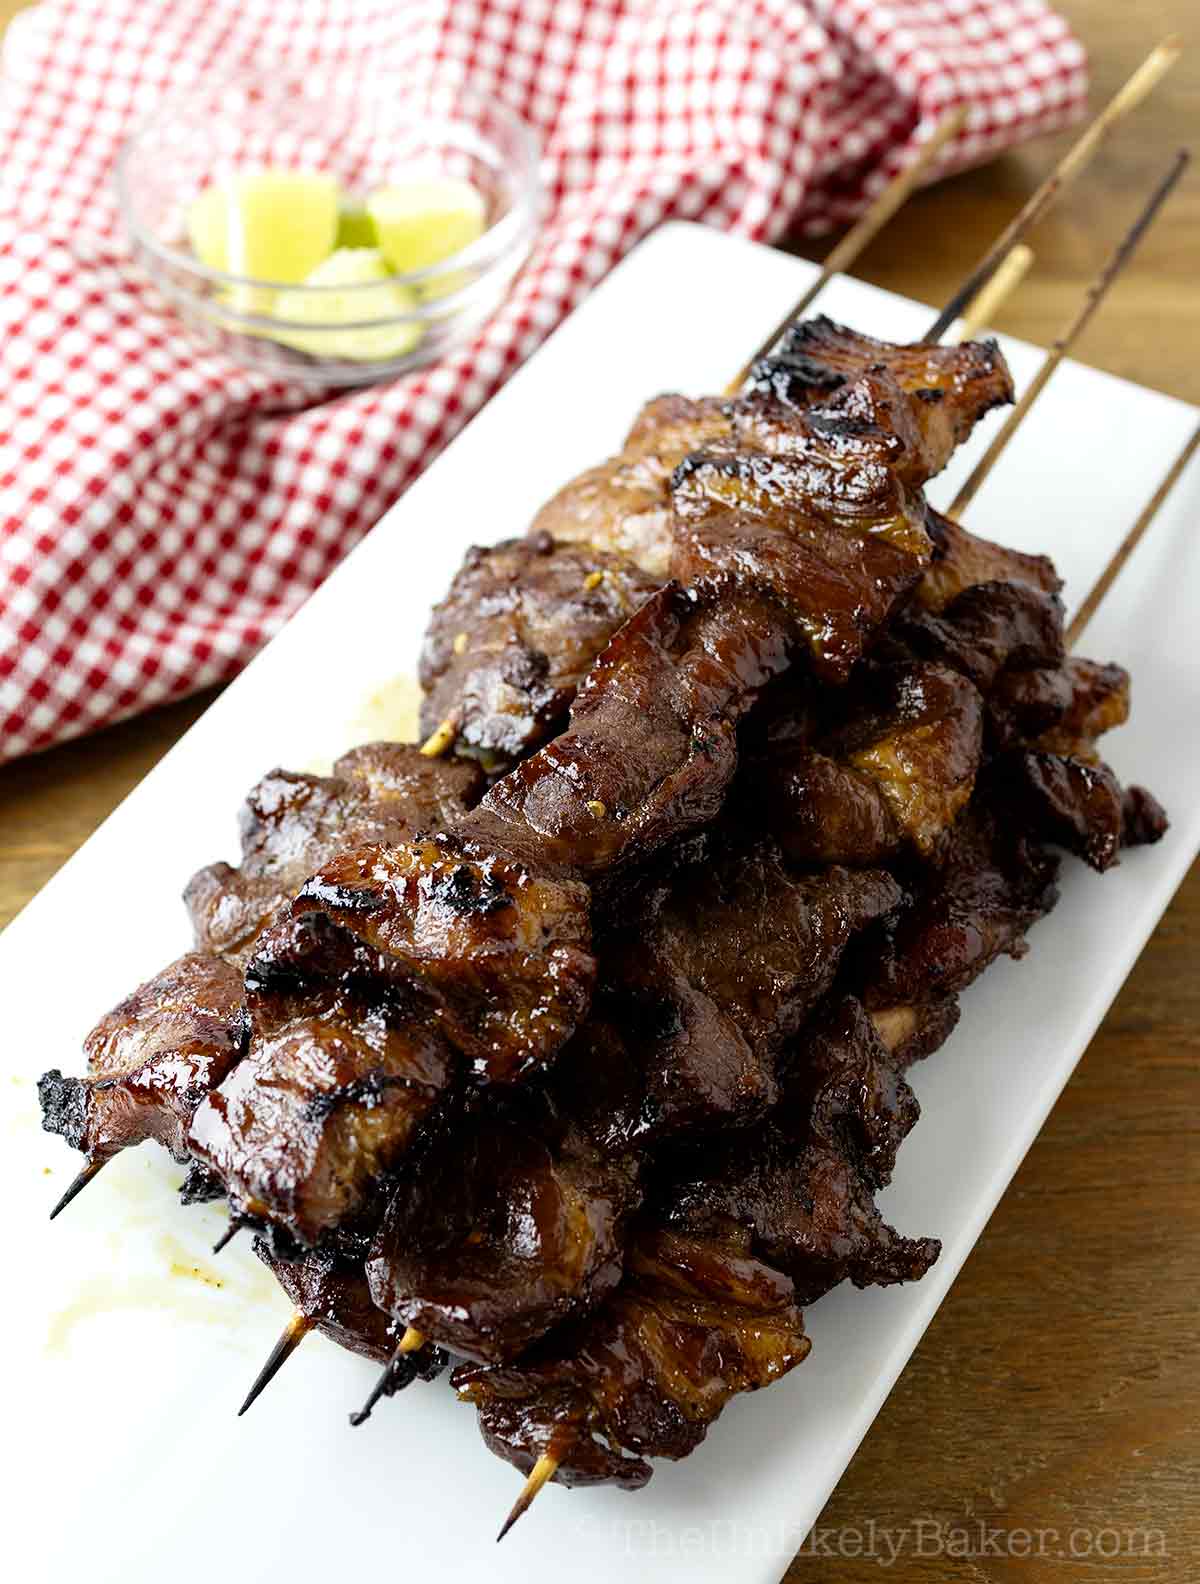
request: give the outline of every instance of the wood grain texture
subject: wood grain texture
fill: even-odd
[[[1127,1580],[1189,1584],[1200,1576],[1200,1342],[1197,1337],[1200,1195],[1196,1118],[1200,1115],[1200,866],[1185,883],[907,1370],[847,1472],[787,1581],[966,1581],[970,1584]],[[1000,317],[1000,328],[1044,344],[1068,315],[1085,283],[1181,142],[1200,129],[1200,20],[1194,0],[1058,0],[1091,51],[1095,103],[1108,98],[1157,38],[1174,29],[1192,37],[1186,58],[1031,239],[1039,256],[1034,272]],[[0,922],[7,921],[201,712],[211,693],[0,771]],[[1191,174],[1078,350],[1089,362],[1200,403],[1200,176]],[[1067,143],[1065,138],[1041,144],[915,197],[859,263],[862,277],[933,304],[942,301]],[[980,1524],[961,1538],[934,1525]],[[0,20],[17,8],[0,0]]]

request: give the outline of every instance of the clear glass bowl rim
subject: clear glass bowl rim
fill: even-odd
[[[165,264],[171,264],[196,279],[220,288],[231,287],[278,291],[302,290],[319,298],[320,294],[364,295],[389,286],[421,286],[469,268],[486,269],[501,260],[535,223],[540,200],[539,151],[536,135],[521,118],[497,101],[484,99],[469,87],[456,90],[456,102],[464,106],[464,113],[421,118],[424,125],[462,125],[477,130],[484,113],[501,122],[519,150],[520,164],[512,171],[515,195],[510,209],[469,246],[424,269],[351,286],[315,285],[233,274],[206,266],[191,253],[164,243],[140,221],[129,181],[129,166],[146,141],[159,128],[186,115],[189,107],[198,106],[211,94],[211,87],[170,96],[123,142],[115,161],[115,178],[122,219],[134,241]],[[407,319],[423,322],[428,316],[419,309],[411,313],[359,321],[363,326]],[[444,313],[459,291],[452,291],[430,303]],[[459,290],[469,293],[482,277],[477,277]],[[261,316],[251,313],[237,316],[255,324]],[[263,323],[278,325],[281,321],[265,318]],[[321,328],[306,321],[304,329]]]

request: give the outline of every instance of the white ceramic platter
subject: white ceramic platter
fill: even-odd
[[[77,1067],[80,1039],[97,1015],[189,942],[179,889],[197,866],[235,852],[235,811],[247,788],[272,764],[306,766],[362,738],[352,725],[368,695],[395,674],[411,674],[430,604],[443,593],[468,544],[522,532],[539,503],[571,474],[615,449],[641,400],[663,389],[716,390],[810,279],[810,264],[681,223],[661,229],[610,276],[432,467],[288,626],[25,911],[0,940],[5,1009],[0,1104],[5,1245],[3,1327],[6,1554],[12,1579],[209,1583],[214,1578],[314,1584],[345,1577],[460,1579],[747,1584],[779,1578],[893,1384],[1200,845],[1200,466],[1191,468],[1087,635],[1086,651],[1132,668],[1134,720],[1108,742],[1116,770],[1151,785],[1174,817],[1168,837],[1101,880],[1069,864],[1060,908],[1036,930],[1026,962],[998,964],[969,995],[953,1041],[914,1075],[924,1115],[903,1151],[884,1208],[899,1229],[943,1238],[942,1258],[920,1285],[884,1291],[837,1290],[811,1311],[812,1358],[773,1390],[734,1403],[694,1457],[660,1468],[644,1493],[548,1490],[500,1549],[492,1540],[519,1480],[482,1447],[473,1416],[442,1384],[411,1389],[353,1433],[345,1419],[369,1386],[373,1368],[312,1337],[246,1419],[233,1412],[289,1310],[243,1239],[215,1261],[206,1250],[222,1221],[215,1207],[182,1211],[172,1193],[181,1173],[151,1147],[126,1153],[51,1229],[45,1215],[78,1161],[38,1129],[31,1082],[45,1066]],[[1081,366],[1064,367],[968,515],[971,527],[1024,548],[1050,550],[1078,598],[1149,495],[1196,419],[1188,406]],[[819,307],[860,329],[901,341],[921,334],[930,309],[843,278],[825,292]],[[931,495],[944,504],[992,429],[994,417]],[[1005,343],[1020,384],[1038,353]]]

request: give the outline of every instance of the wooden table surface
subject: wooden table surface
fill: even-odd
[[[1200,1577],[1200,1343],[1197,1339],[1200,1197],[1196,1136],[1200,1104],[1200,865],[1184,884],[951,1293],[788,1574],[789,1584],[817,1577],[845,1581],[1165,1580],[1186,1584]],[[1195,0],[1058,0],[1091,51],[1095,102],[1107,98],[1156,39],[1173,29],[1192,34],[1190,53],[1035,234],[1037,272],[1001,314],[1000,327],[1035,341],[1048,342],[1177,145],[1200,130],[1200,19]],[[0,771],[0,924],[9,919],[203,710],[207,694]],[[1079,348],[1083,359],[1200,404],[1200,177],[1190,175]],[[901,292],[939,303],[1068,141],[1041,144],[917,196],[863,259],[855,273]],[[0,0],[0,20],[17,8]]]

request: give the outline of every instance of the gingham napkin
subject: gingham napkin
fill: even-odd
[[[21,19],[7,49],[0,127],[0,272],[4,318],[0,391],[0,759],[36,749],[229,676],[268,638],[434,455],[622,254],[665,217],[696,218],[752,238],[774,239],[796,222],[814,230],[852,218],[952,106],[971,106],[969,127],[946,153],[943,170],[975,162],[1077,117],[1086,91],[1083,51],[1043,0],[287,0],[48,0]],[[467,348],[440,365],[386,386],[316,401],[311,390],[242,370],[190,338],[128,261],[115,209],[111,168],[121,140],[167,93],[214,72],[309,61],[371,73],[383,67],[467,82],[521,114],[540,137],[549,210],[531,259],[498,311]]]

